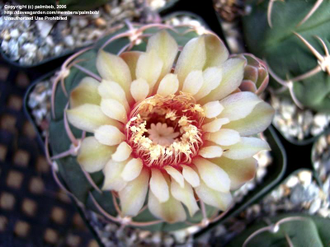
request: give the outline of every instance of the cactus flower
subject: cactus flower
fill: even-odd
[[[174,38],[164,30],[150,37],[145,52],[132,51],[124,52],[118,56],[100,50],[97,57],[96,66],[102,82],[87,76],[70,94],[70,107],[67,111],[68,121],[74,126],[91,134],[82,141],[77,159],[82,168],[89,173],[103,171],[105,177],[102,189],[115,191],[119,197],[122,215],[130,217],[136,216],[145,204],[155,217],[170,223],[186,221],[186,208],[191,217],[199,210],[201,202],[224,211],[232,204],[232,191],[254,177],[257,165],[253,155],[260,151],[269,149],[267,142],[255,137],[249,137],[266,129],[271,122],[274,112],[272,107],[259,98],[254,92],[242,92],[238,89],[242,82],[247,61],[244,57],[229,58],[227,49],[218,37],[212,34],[206,34],[190,40],[183,48],[181,52]]]

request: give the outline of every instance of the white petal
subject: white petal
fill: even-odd
[[[142,171],[143,165],[142,161],[139,157],[138,159],[132,158],[126,165],[122,173],[121,174],[122,178],[126,181],[131,181],[133,180],[140,175],[141,169]]]
[[[240,137],[239,133],[237,131],[229,129],[220,129],[219,131],[212,133],[208,133],[205,135],[205,139],[213,142],[219,145],[226,146],[227,146],[233,145],[239,142],[241,138]]]
[[[99,105],[100,103],[101,98],[99,94],[98,95],[98,90],[99,82],[93,78],[89,77],[85,77],[74,90],[71,91],[70,96],[70,108],[74,108],[87,103],[92,104]]]
[[[182,91],[194,95],[199,91],[203,84],[203,72],[200,70],[194,70],[196,71],[191,71],[187,76],[184,81]]]
[[[200,155],[205,158],[212,158],[221,157],[223,152],[222,148],[218,146],[207,146],[200,149],[199,154]]]
[[[224,193],[214,190],[210,188],[204,183],[201,181],[201,185],[195,188],[196,193],[201,200],[205,203],[209,205],[220,209],[224,211],[226,211],[231,204],[233,200],[232,201],[232,196],[230,192]]]
[[[147,169],[143,169],[138,177],[136,178],[132,181],[128,183],[127,184],[123,189],[119,191],[119,193],[121,208],[123,215],[128,216],[136,216],[144,205],[145,200],[148,189],[149,172]]]
[[[118,83],[111,81],[102,80],[98,87],[98,90],[99,96],[100,94],[103,99],[112,99],[116,100],[122,104],[125,108],[127,110],[130,108],[126,99],[126,95],[124,90],[123,89]]]
[[[177,78],[177,75],[173,74],[167,74],[161,81],[159,85],[157,93],[163,96],[171,95],[176,93],[177,91],[179,86],[179,82]]]
[[[227,118],[231,121],[234,121],[245,117],[249,115],[257,104],[258,104],[263,101],[255,94],[251,92],[240,92],[231,95],[220,101],[221,104],[223,105],[224,109],[221,114],[221,117]]]
[[[160,59],[155,50],[152,50],[148,52],[143,54],[139,57],[136,69],[136,74],[137,78],[141,78],[146,80],[151,88],[153,88],[159,77],[162,70],[163,65],[163,61]]]
[[[211,133],[219,131],[222,126],[223,125],[229,123],[229,119],[227,118],[218,118],[220,119],[216,119],[210,122],[203,125],[202,127],[203,131],[208,132],[213,132]]]
[[[238,160],[247,158],[251,157],[260,151],[265,150],[270,150],[270,148],[267,142],[263,140],[257,138],[251,137],[242,137],[240,142],[234,145],[229,147],[227,151],[223,153],[224,156],[231,159],[238,159]]]
[[[125,107],[119,102],[117,100],[111,99],[102,99],[101,104],[101,109],[104,114],[111,118],[119,121],[125,124],[127,120],[127,115]]]
[[[203,85],[195,96],[195,99],[198,100],[206,96],[214,89],[218,87],[221,82],[222,78],[222,68],[212,67],[207,69],[203,72]]]
[[[204,105],[203,106],[204,112],[206,117],[208,118],[212,118],[216,117],[222,112],[224,108],[223,107],[220,103],[219,101],[211,101],[213,102],[209,102]]]
[[[199,176],[198,175],[196,171],[190,167],[185,165],[182,165],[182,172],[183,176],[188,183],[192,186],[194,187],[199,186],[200,182]]]
[[[117,148],[115,153],[113,154],[111,158],[115,161],[119,162],[124,161],[129,158],[130,154],[131,156],[132,148],[125,142],[121,142]]]
[[[215,164],[211,162],[206,159],[201,158],[197,158],[192,162],[195,164],[202,179],[207,186],[214,190],[222,192],[229,192],[230,186],[230,181],[229,177],[225,171],[221,168]]]
[[[169,223],[181,222],[186,220],[186,214],[184,208],[181,203],[177,200],[171,195],[170,195],[168,200],[164,203],[160,203],[157,197],[150,191],[149,190],[149,194],[148,207],[151,213],[156,217],[165,221]]]
[[[131,73],[131,79],[134,80],[136,79],[136,68],[137,62],[141,54],[143,54],[142,52],[138,51],[127,51],[129,52],[124,52],[120,54],[120,57],[125,61],[129,68]]]
[[[111,154],[115,151],[115,147],[112,147],[104,145],[99,142],[93,137],[87,137],[83,139],[83,140],[80,147],[77,158],[78,163],[82,166],[84,170],[90,173],[97,172],[95,171],[100,171],[106,164],[109,160],[111,156]]]
[[[121,176],[120,175],[122,172],[125,166],[126,162],[116,162],[112,160],[108,161],[103,170],[103,173],[105,177],[103,185],[102,190],[112,190],[119,191],[123,189],[126,186],[127,182],[123,180]]]
[[[216,35],[210,34],[205,35],[206,58],[206,62],[204,66],[204,69],[215,66],[220,66],[228,59],[229,53],[226,47],[220,39]]]
[[[119,129],[114,126],[110,125],[104,125],[102,126],[101,126],[95,130],[95,138],[102,144],[112,146],[120,144],[124,139],[125,141],[125,136]]]
[[[139,78],[141,79],[134,80],[131,85],[130,91],[133,98],[134,98],[135,102],[139,102],[143,100],[148,96],[149,92],[149,85],[146,80]]]
[[[154,195],[156,196],[160,203],[166,202],[169,198],[169,190],[168,185],[163,175],[159,170],[160,169],[154,168],[156,169],[151,169],[152,175],[151,174],[150,184],[150,188]]]
[[[180,172],[176,169],[170,166],[165,166],[164,168],[169,175],[178,183],[179,183],[181,187],[184,187],[184,178],[181,172]]]
[[[191,217],[199,210],[199,208],[196,201],[193,190],[190,185],[186,182],[184,183],[184,187],[181,187],[176,181],[172,180],[171,185],[171,193],[174,198],[182,202],[188,209],[189,213]]]

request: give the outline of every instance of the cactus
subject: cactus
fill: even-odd
[[[209,31],[199,37],[195,29],[186,26],[174,27],[158,24],[140,26],[127,23],[128,28],[123,26],[112,35],[101,40],[93,47],[87,48],[71,56],[63,65],[54,83],[52,99],[52,119],[46,144],[46,151],[49,162],[53,164],[55,178],[78,202],[103,215],[110,221],[156,231],[171,231],[195,225],[206,226],[222,217],[230,208],[232,201],[230,190],[234,190],[255,176],[256,160],[251,157],[260,150],[269,149],[267,142],[251,136],[265,130],[271,122],[274,110],[253,92],[242,92],[238,89],[243,79],[247,61],[244,57],[228,58],[228,51],[218,37]],[[48,141],[52,156],[48,153]]]
[[[249,51],[259,57],[263,58],[268,64],[270,73],[273,79],[271,84],[273,88],[278,89],[280,85],[282,88],[275,92],[283,92],[285,89],[285,95],[290,95],[296,104],[301,108],[309,108],[317,111],[330,112],[330,75],[329,36],[329,15],[330,1],[310,1],[290,0],[282,1],[266,0],[262,1],[256,0],[250,0],[246,2],[246,14],[243,18],[244,35]]]

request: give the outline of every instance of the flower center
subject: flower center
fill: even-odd
[[[199,149],[202,144],[202,134],[201,127],[205,116],[204,111],[200,105],[195,102],[194,98],[187,94],[182,93],[179,95],[172,95],[166,96],[156,95],[144,100],[134,108],[130,115],[130,119],[126,126],[126,131],[127,139],[133,150],[133,155],[142,159],[144,164],[149,167],[163,167],[167,165],[175,166],[190,163],[193,157],[197,154]]]

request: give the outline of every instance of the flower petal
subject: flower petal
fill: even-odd
[[[141,79],[134,80],[131,85],[130,91],[133,98],[134,98],[135,102],[139,102],[143,100],[148,96],[149,92],[149,88],[150,88],[148,83],[146,80],[139,78]]]
[[[178,171],[178,170],[171,166],[165,166],[164,168],[169,175],[182,187],[184,187],[184,178],[181,172]]]
[[[182,174],[185,179],[190,185],[194,187],[199,186],[200,182],[200,180],[198,174],[194,169],[189,166],[185,165],[182,165]]]
[[[154,195],[156,196],[160,203],[166,202],[169,198],[169,190],[168,185],[163,175],[159,169],[155,168],[153,169],[151,169],[151,174],[152,173],[150,181],[150,188]]]
[[[241,160],[235,160],[229,159],[225,157],[220,157],[222,158],[212,159],[211,161],[221,167],[228,175],[230,179],[231,183],[231,190],[235,190],[248,181],[254,178],[256,172],[257,166],[257,161],[253,158],[248,158]]]
[[[99,82],[98,90],[99,96],[100,94],[103,99],[112,99],[116,100],[122,104],[128,112],[129,108],[129,106],[126,97],[125,92],[121,86],[117,83],[112,81],[101,80],[103,81],[100,84]]]
[[[205,158],[212,158],[221,157],[223,152],[222,148],[218,146],[205,146],[207,147],[202,147],[199,152],[199,156],[200,155]]]
[[[170,223],[181,222],[186,220],[186,214],[184,208],[181,203],[177,200],[171,195],[169,197],[167,201],[163,203],[160,203],[157,197],[150,190],[149,194],[148,207],[151,213],[156,217]]]
[[[240,92],[231,95],[220,101],[221,104],[223,105],[224,109],[221,114],[221,117],[227,118],[231,121],[233,121],[241,119],[249,115],[257,104],[258,104],[263,101],[255,94],[251,92]]]
[[[141,78],[147,81],[149,85],[150,88],[154,88],[153,87],[159,78],[160,75],[162,70],[163,65],[163,61],[160,59],[155,50],[154,50],[149,51],[149,52],[141,54],[138,60],[136,68],[136,76],[137,78]]]
[[[117,120],[125,124],[127,120],[127,115],[125,107],[119,101],[112,99],[102,99],[101,102],[101,109],[104,114],[111,118],[115,120]]]
[[[203,131],[208,132],[213,132],[211,133],[219,131],[222,126],[223,125],[229,123],[229,119],[227,118],[218,118],[220,119],[216,119],[210,122],[203,125],[202,127]]]
[[[228,129],[220,129],[219,131],[212,133],[208,133],[205,135],[205,139],[213,142],[219,145],[226,146],[234,145],[240,141],[240,136],[238,132],[234,130]]]
[[[212,189],[217,191],[224,192],[228,192],[230,189],[230,180],[228,174],[221,168],[215,164],[206,159],[202,158],[195,158],[193,162],[197,168],[200,176],[206,185]]]
[[[219,100],[227,96],[238,88],[242,81],[244,73],[244,69],[246,62],[246,60],[242,58],[231,58],[226,61],[222,66],[222,79],[218,87],[213,90],[206,96],[199,101],[201,104],[206,103],[210,101]]]
[[[199,208],[196,201],[193,190],[190,185],[186,182],[184,183],[184,187],[181,187],[176,181],[172,180],[171,185],[171,193],[173,197],[183,203],[188,209],[189,213],[191,217],[199,210]]]
[[[270,150],[270,148],[267,142],[258,138],[252,137],[241,137],[241,141],[238,143],[229,147],[229,149],[224,152],[223,155],[224,156],[228,158],[233,159],[239,160],[244,159],[251,157],[260,151],[265,150]]]
[[[110,158],[112,153],[115,151],[115,147],[111,147],[104,145],[100,143],[93,137],[88,137],[84,138],[81,144],[77,158],[78,163],[81,165],[84,170],[90,173],[97,172],[95,171],[100,171],[106,164]]]
[[[195,71],[191,71],[187,76],[184,81],[182,91],[190,94],[193,95],[197,94],[203,84],[203,72],[200,70],[193,70]]]
[[[124,139],[125,141],[125,136],[117,127],[110,125],[105,125],[101,126],[95,130],[95,138],[102,144],[112,146],[120,144]]]
[[[119,196],[121,204],[121,208],[123,215],[128,216],[136,216],[139,212],[143,206],[144,204],[148,189],[149,172],[147,169],[143,169],[138,177],[136,178],[132,181],[128,183],[127,184],[123,189],[119,191]]]
[[[76,128],[90,132],[92,132],[97,128],[103,125],[110,124],[118,127],[122,126],[118,122],[107,117],[101,110],[100,106],[89,104],[85,104],[75,108],[67,110],[67,115],[69,123],[70,123]]]
[[[163,62],[163,66],[161,74],[161,77],[165,76],[166,74],[170,72],[177,54],[178,52],[178,46],[174,38],[170,35],[164,30],[157,33],[149,38],[147,48],[147,52],[152,51],[150,50],[155,50],[156,52]]]
[[[196,187],[195,189],[196,193],[201,200],[205,203],[209,205],[220,209],[224,211],[228,209],[232,202],[232,196],[230,192],[224,193],[214,190],[208,187],[205,183],[201,182],[200,186]]]
[[[211,34],[206,34],[208,35],[205,35],[206,58],[206,62],[204,66],[204,69],[215,66],[219,66],[221,65],[228,59],[229,53],[226,47],[222,41],[215,35]]]
[[[125,166],[126,162],[116,162],[112,160],[109,160],[106,164],[103,170],[103,173],[105,177],[103,184],[102,190],[111,190],[120,191],[126,186],[127,182],[123,180],[121,176],[120,175],[122,172]]]
[[[96,66],[99,73],[103,79],[111,81],[114,81],[120,84],[125,91],[125,92],[129,92],[129,87],[132,80],[131,79],[131,74],[129,68],[123,59],[115,55],[106,52],[102,50],[100,50],[97,56],[96,62]]]
[[[101,98],[99,94],[98,95],[98,90],[99,82],[96,80],[90,77],[84,77],[77,87],[73,90],[72,91],[70,95],[70,107],[73,108],[77,107],[86,103],[98,105],[100,104]]]
[[[178,89],[179,85],[179,81],[178,80],[177,75],[173,74],[167,74],[161,81],[158,88],[157,93],[163,96],[171,95],[176,93]]]
[[[181,86],[181,88],[183,84],[185,79],[190,72],[194,70],[202,70],[205,64],[206,59],[205,36],[201,36],[190,40],[184,47],[178,59],[175,69],[175,74],[177,74]]]
[[[132,158],[126,165],[122,173],[121,174],[122,178],[126,181],[131,181],[133,180],[140,175],[141,171],[143,167],[143,164],[141,159],[139,157],[138,159]]]
[[[137,62],[139,58],[142,53],[143,52],[137,51],[127,51],[129,52],[124,52],[120,54],[120,57],[125,61],[129,68],[131,73],[131,79],[134,80],[136,79],[136,68]]]
[[[264,102],[261,102],[257,104],[249,115],[239,120],[233,121],[228,124],[225,125],[225,128],[233,129],[239,132],[241,136],[246,136],[253,135],[259,133],[263,131],[271,124],[274,114],[274,109],[268,104]]]
[[[132,152],[132,149],[130,145],[129,145],[125,142],[121,142],[118,146],[115,152],[112,156],[111,158],[115,161],[119,162],[124,161],[128,159]]]
[[[221,68],[213,67],[209,67],[211,68],[207,68],[203,73],[203,85],[195,96],[195,98],[197,101],[202,98],[206,96],[214,89],[218,87],[221,82],[222,78],[222,70]]]
[[[219,101],[212,101],[207,103],[203,106],[203,107],[205,115],[208,118],[212,118],[216,117],[222,112],[224,108],[220,103]]]

